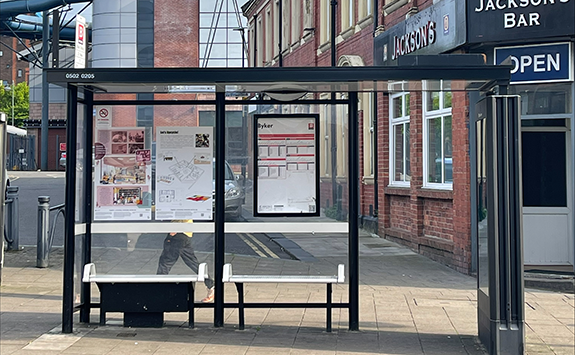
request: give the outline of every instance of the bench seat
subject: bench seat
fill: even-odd
[[[124,326],[143,327],[162,327],[164,312],[189,312],[189,326],[193,328],[194,324],[194,283],[204,281],[207,276],[207,264],[203,263],[198,266],[198,275],[114,275],[110,274],[98,275],[94,263],[85,265],[82,282],[95,282],[100,290],[100,324],[105,326],[106,318],[106,312],[124,312]]]
[[[332,284],[345,283],[345,266],[342,264],[338,265],[338,271],[337,275],[284,275],[234,275],[232,271],[232,264],[224,264],[222,281],[225,283],[234,283],[238,292],[239,329],[242,330],[245,328],[244,313],[245,308],[243,286],[244,283],[299,283],[326,284],[327,290],[327,300],[325,307],[327,312],[326,319],[326,331],[331,332],[332,327],[331,323],[332,311]],[[318,304],[297,304],[287,304],[289,307],[294,306],[304,308]],[[270,305],[272,308],[274,305]]]

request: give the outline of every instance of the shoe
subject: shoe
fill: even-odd
[[[206,303],[211,302],[214,300],[214,287],[208,289],[207,296],[203,299],[201,301],[202,303]]]

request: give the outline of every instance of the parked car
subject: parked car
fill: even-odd
[[[243,188],[238,182],[239,176],[234,175],[233,171],[227,160],[225,163],[225,214],[233,218],[240,218],[242,214],[242,207],[245,201],[245,194]],[[214,159],[213,182],[213,202],[215,205],[215,161]]]

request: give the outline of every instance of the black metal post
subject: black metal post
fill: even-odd
[[[253,52],[254,57],[253,59],[254,67],[258,67],[258,51],[259,49],[257,44],[258,42],[258,37],[257,39],[258,32],[257,15],[255,15],[253,16],[254,24],[254,41],[253,46],[254,50]]]
[[[73,329],[74,293],[74,264],[75,242],[75,212],[76,174],[77,114],[77,95],[78,91],[76,86],[68,84],[67,91],[67,129],[66,134],[67,138],[66,151],[67,156],[65,206],[65,225],[63,283],[62,333],[72,333]]]
[[[92,187],[93,181],[91,165],[95,163],[92,161],[93,131],[93,93],[90,91],[85,91],[84,95],[85,127],[85,146],[83,159],[84,161],[84,167],[91,167],[83,169],[84,193],[84,202],[85,206],[84,215],[84,222],[86,226],[86,230],[84,238],[82,261],[82,266],[91,262],[91,232],[92,210]],[[85,323],[89,323],[90,319],[91,301],[91,283],[82,283],[81,292],[81,299],[82,307],[80,310],[80,322]]]
[[[54,9],[52,12],[53,19],[52,20],[52,68],[58,68],[59,64],[59,47],[60,17],[60,13],[58,9]]]
[[[359,220],[359,133],[358,110],[358,96],[357,92],[349,92],[348,144],[349,146],[348,153],[348,158],[349,164],[348,168],[349,210],[349,303],[349,330],[355,331],[359,330]]]
[[[330,30],[331,36],[330,41],[331,39],[331,66],[334,67],[336,66],[336,54],[337,56],[336,47],[336,16],[337,4],[337,0],[331,0],[330,4],[331,6],[331,19],[330,23],[331,27]]]
[[[224,292],[222,279],[224,262],[225,248],[225,109],[225,92],[218,86],[216,94],[216,112],[215,135],[215,239],[215,251],[214,249],[215,273],[214,327],[223,327],[224,323]]]
[[[42,103],[41,126],[41,170],[48,170],[48,139],[49,117],[49,85],[47,79],[46,69],[49,68],[49,11],[43,11],[43,22],[42,45]]]
[[[332,199],[332,206],[337,206],[337,201],[340,197],[337,188],[337,143],[336,139],[337,133],[337,124],[336,126],[337,113],[336,106],[332,105],[331,109],[330,130],[331,147],[330,151],[331,155],[331,167]],[[335,0],[330,1],[331,9],[331,21],[330,25],[331,47],[331,66],[336,67],[336,44],[335,40],[336,34],[336,15],[337,1]],[[336,93],[332,91],[331,96],[332,100],[336,100]],[[337,210],[337,219],[341,219],[341,211]]]
[[[278,59],[279,61],[278,63],[279,67],[283,67],[283,53],[282,55],[283,45],[283,0],[279,0],[278,3],[278,39],[279,55]]]

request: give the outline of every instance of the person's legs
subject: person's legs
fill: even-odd
[[[158,265],[157,274],[163,275],[167,275],[170,271],[173,266],[176,262],[180,254],[181,245],[181,241],[176,238],[177,234],[174,236],[169,235],[164,239],[163,249],[162,253],[159,259]]]
[[[190,238],[187,238],[188,240],[184,242],[184,245],[181,250],[180,255],[185,263],[197,274],[198,268],[199,263],[195,254]],[[214,293],[214,280],[208,277],[204,281],[208,291],[206,298],[202,299],[202,302],[209,302],[213,301]]]

